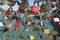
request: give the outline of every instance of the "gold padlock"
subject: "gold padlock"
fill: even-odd
[[[34,35],[30,35],[30,39],[33,40],[35,39],[35,36]]]
[[[47,28],[48,29],[44,29],[44,33],[46,34],[50,34],[50,30]]]
[[[58,35],[56,34],[60,34],[56,31],[54,31],[53,34],[53,36]]]
[[[11,6],[14,6],[16,4],[12,2],[13,1],[7,0],[5,2],[5,3]]]
[[[47,17],[44,15],[42,17],[43,20],[46,20]]]
[[[12,24],[10,23],[8,24],[6,24],[5,27],[7,28],[11,28],[12,26]]]

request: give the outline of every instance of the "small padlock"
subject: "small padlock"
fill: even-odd
[[[9,29],[10,27],[11,29],[12,25],[11,23],[7,24],[4,26]]]
[[[31,22],[30,26],[33,27],[35,24],[35,22]]]
[[[50,30],[47,28],[45,28],[44,31],[45,34],[50,34]]]
[[[53,18],[54,23],[55,22],[59,22],[60,21],[59,18],[55,17],[57,18]]]
[[[44,26],[44,22],[40,22],[37,24],[41,26],[41,27]]]
[[[30,39],[33,40],[35,39],[35,36],[34,35],[30,35]]]
[[[44,15],[42,17],[43,20],[46,20],[47,17]]]
[[[8,17],[5,15],[4,19],[7,20],[8,20]]]

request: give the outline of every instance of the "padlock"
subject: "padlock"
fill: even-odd
[[[8,10],[4,13],[7,14],[12,14],[13,11],[12,10]]]
[[[52,3],[50,3],[51,8],[54,8],[55,5]]]
[[[28,20],[27,25],[30,25],[32,23],[29,21]]]
[[[32,12],[34,13],[38,13],[39,11],[39,6],[32,6]]]
[[[55,36],[59,34],[57,31],[53,31],[53,36]]]
[[[42,21],[37,24],[41,27],[45,26],[44,25],[44,21],[43,23]]]
[[[5,3],[11,6],[14,6],[16,2],[12,0],[5,0]]]
[[[42,27],[43,26],[43,22],[41,22]]]
[[[15,23],[15,27],[20,27],[21,26],[21,22],[19,21],[18,21]]]
[[[15,30],[13,31],[18,32],[20,30],[21,22],[19,21],[18,20],[15,24]]]
[[[30,35],[30,39],[33,40],[35,39],[35,36],[34,35]]]
[[[59,5],[57,4],[55,4],[58,9]]]
[[[20,6],[17,11],[20,13],[23,13],[25,8],[23,7],[25,6]]]
[[[33,27],[35,24],[35,22],[31,22],[30,26]]]
[[[10,27],[11,29],[12,25],[11,23],[7,24],[4,26],[9,29]]]
[[[48,14],[48,19],[52,18],[52,17],[51,13],[49,16]]]
[[[50,30],[47,28],[45,28],[44,31],[45,34],[50,34]]]
[[[46,20],[47,17],[44,15],[42,17],[43,20]]]
[[[4,19],[7,20],[8,20],[8,17],[5,15]]]
[[[54,23],[55,22],[59,22],[59,18],[53,18]]]

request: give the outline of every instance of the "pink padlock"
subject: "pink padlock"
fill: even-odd
[[[49,16],[48,14],[48,19],[52,18],[52,17],[51,13]]]
[[[27,25],[30,25],[32,23],[29,21],[28,20]]]

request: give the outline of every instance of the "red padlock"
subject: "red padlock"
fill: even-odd
[[[52,3],[50,4],[51,8],[54,8],[55,5]]]
[[[20,27],[21,23],[20,21],[17,21],[15,24],[16,27]]]
[[[32,6],[32,12],[34,13],[38,13],[39,11],[39,6]]]
[[[21,7],[19,7],[17,11],[20,13],[24,12],[24,9]]]
[[[6,14],[12,14],[12,10],[8,10],[7,9]]]
[[[57,3],[56,5],[57,9],[59,5]]]
[[[51,13],[49,16],[48,14],[48,19],[52,18],[52,17]]]

